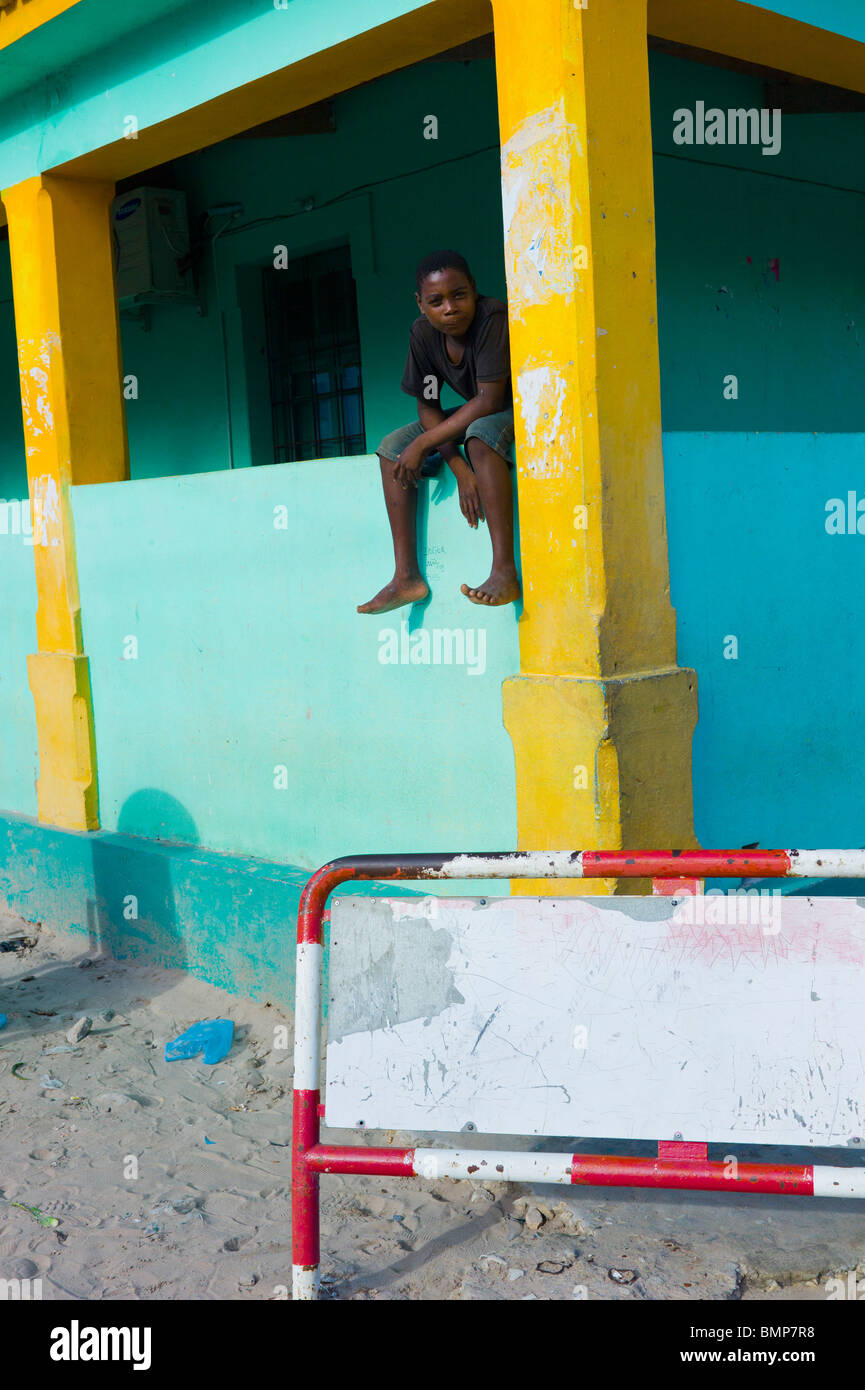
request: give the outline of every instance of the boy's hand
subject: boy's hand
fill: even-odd
[[[423,445],[420,437],[408,445],[399,456],[394,466],[392,478],[405,488],[412,486],[417,487],[420,478],[421,470],[425,457],[429,449]]]
[[[457,477],[460,507],[470,527],[477,529],[478,521],[485,521],[479,490],[476,479],[472,471],[467,469],[464,473],[460,473]]]
[[[476,530],[479,521],[485,521],[476,475],[464,459],[458,448],[454,447],[445,456],[457,483],[461,510],[469,525]],[[448,446],[442,446],[442,454]]]

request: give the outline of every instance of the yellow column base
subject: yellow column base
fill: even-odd
[[[92,701],[88,657],[63,653],[36,653],[28,656],[28,676],[35,707],[38,740],[40,771],[37,787],[39,820],[66,829],[87,830],[99,828],[95,740],[91,715]]]
[[[518,845],[522,850],[696,848],[691,802],[691,741],[697,717],[697,677],[693,669],[669,667],[610,679],[522,675],[503,682],[504,722],[514,745],[518,789]],[[513,892],[536,895],[639,893],[651,889],[648,880],[520,880],[512,883]]]

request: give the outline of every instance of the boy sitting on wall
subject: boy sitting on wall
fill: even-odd
[[[395,556],[395,576],[373,599],[357,608],[359,613],[382,613],[425,599],[430,591],[418,568],[416,537],[417,485],[433,454],[443,457],[456,478],[462,512],[471,528],[486,519],[492,543],[493,557],[490,577],[477,587],[461,586],[461,592],[476,604],[501,605],[517,600],[521,592],[515,564],[511,476],[514,427],[506,305],[500,300],[480,295],[465,259],[452,250],[429,254],[416,269],[416,298],[421,315],[412,325],[402,390],[416,398],[418,420],[387,435],[377,449]],[[447,383],[467,404],[445,411],[439,404],[442,384]]]

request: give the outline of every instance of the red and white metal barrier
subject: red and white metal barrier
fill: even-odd
[[[693,881],[705,878],[865,878],[865,850],[787,850],[699,851],[583,851],[365,856],[334,860],[309,879],[301,898],[298,918],[292,1166],[293,1298],[307,1301],[317,1297],[320,1261],[319,1230],[319,1174],[328,1173],[538,1183],[675,1188],[865,1198],[865,1169],[839,1166],[738,1163],[733,1175],[725,1162],[709,1161],[705,1144],[661,1140],[655,1159],[572,1153],[560,1154],[426,1148],[402,1150],[321,1144],[320,1134],[321,983],[324,915],[330,893],[350,880],[652,878],[656,892],[669,893],[669,880],[681,881],[681,893],[693,892]]]

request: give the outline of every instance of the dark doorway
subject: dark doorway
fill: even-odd
[[[283,269],[268,268],[262,273],[273,426],[274,463],[366,453],[356,293],[348,245],[294,259]]]

